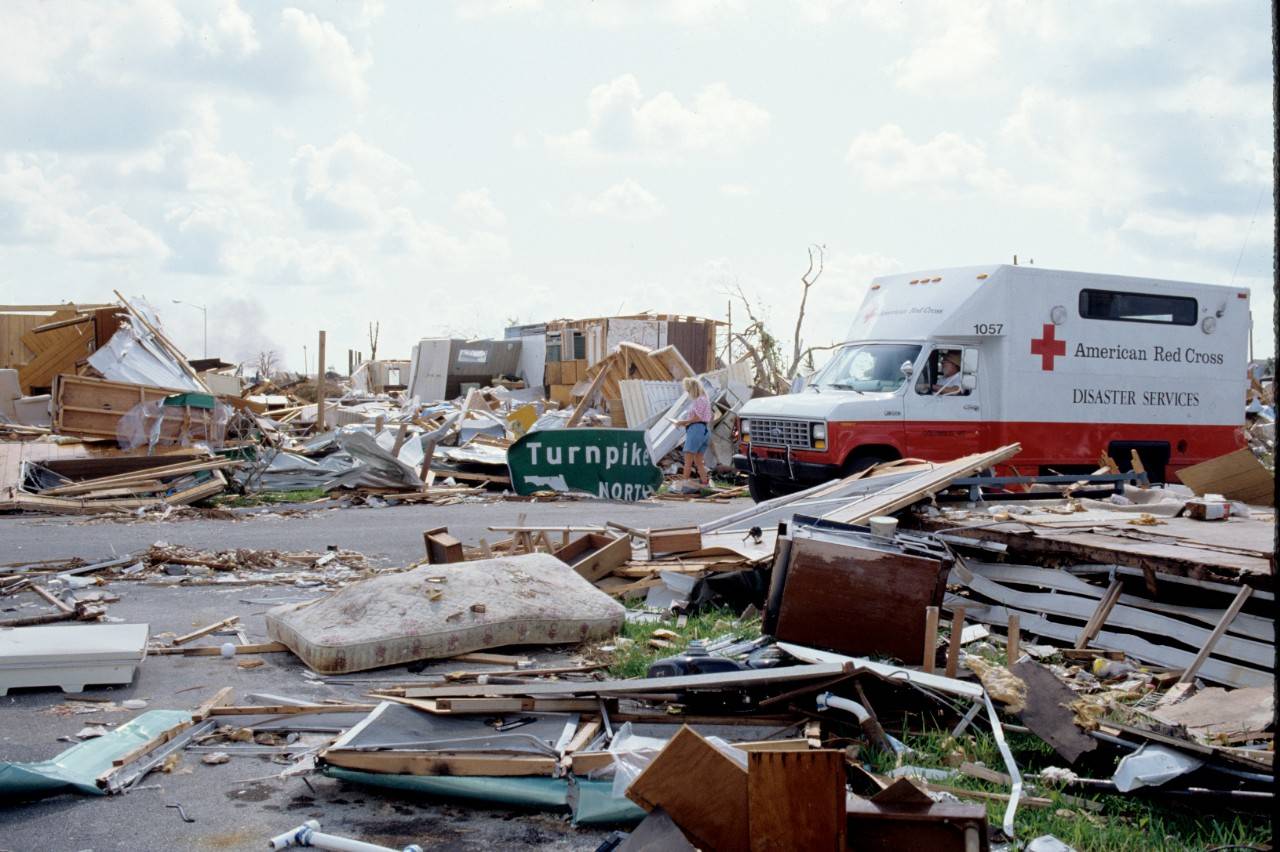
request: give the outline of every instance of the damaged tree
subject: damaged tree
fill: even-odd
[[[813,352],[834,348],[829,345],[804,348],[802,334],[808,295],[823,273],[825,260],[825,245],[813,244],[808,247],[809,265],[800,279],[803,288],[792,340],[792,350],[789,364],[785,363],[782,345],[770,331],[739,285],[735,289],[735,294],[741,302],[747,315],[748,323],[744,331],[732,333],[732,339],[743,347],[755,367],[758,385],[772,394],[783,394],[789,391],[791,379],[804,363],[813,368]]]

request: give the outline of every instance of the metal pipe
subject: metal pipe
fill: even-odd
[[[320,825],[317,820],[309,820],[303,824],[269,840],[268,849],[279,850],[294,847],[309,847],[342,852],[398,852],[392,848],[319,832]],[[402,852],[422,852],[422,848],[415,843],[403,848]]]
[[[828,691],[817,696],[817,707],[819,711],[825,710],[831,707],[849,712],[856,717],[860,725],[871,719],[870,715],[864,706],[853,700],[836,696]]]

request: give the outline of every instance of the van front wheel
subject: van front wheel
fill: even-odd
[[[772,495],[772,486],[770,480],[765,476],[751,473],[748,477],[748,491],[751,498],[757,503],[763,502],[769,499]]]

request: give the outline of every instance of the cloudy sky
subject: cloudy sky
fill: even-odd
[[[329,330],[329,364],[345,370],[347,348],[367,349],[366,324],[381,321],[383,357],[404,357],[419,336],[497,336],[506,322],[651,310],[724,317],[729,290],[740,287],[789,335],[809,243],[826,245],[828,268],[810,298],[807,344],[840,338],[871,277],[882,273],[1033,258],[1041,266],[1251,286],[1257,351],[1272,351],[1273,163],[1270,5],[1259,0],[1140,3],[886,0],[461,0],[457,2],[99,2],[7,0],[0,17],[0,303],[110,300],[112,288],[148,298],[189,356],[201,353],[200,312],[171,299],[208,305],[210,352],[236,361],[273,348],[296,370],[321,327]]]

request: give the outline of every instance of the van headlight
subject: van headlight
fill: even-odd
[[[812,427],[813,448],[820,450],[825,450],[827,446],[826,437],[827,439],[827,428],[825,423],[814,423]]]
[[[739,429],[741,437],[746,443],[750,441],[750,419],[739,419]]]

